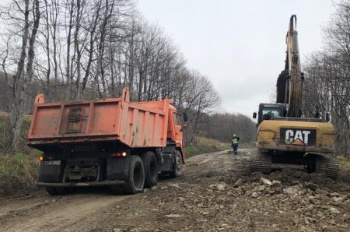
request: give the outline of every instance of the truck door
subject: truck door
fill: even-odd
[[[183,145],[183,136],[181,124],[181,118],[179,114],[175,113],[174,114],[174,122],[175,134],[175,138],[176,142],[181,144],[181,148]]]

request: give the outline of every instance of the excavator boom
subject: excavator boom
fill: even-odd
[[[286,36],[286,40],[287,48],[286,52],[285,69],[281,73],[278,78],[277,83],[277,98],[276,103],[283,103],[288,106],[287,117],[301,117],[302,113],[302,91],[304,75],[301,71],[300,58],[299,48],[298,41],[298,33],[296,29],[297,21],[296,15],[292,15],[290,19],[289,25],[289,29]]]

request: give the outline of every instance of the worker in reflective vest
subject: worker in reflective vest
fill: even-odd
[[[231,145],[232,145],[234,155],[237,155],[238,153],[238,142],[240,138],[237,136],[235,135],[237,134],[233,134]]]

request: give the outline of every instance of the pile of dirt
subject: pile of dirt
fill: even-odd
[[[267,175],[259,173],[249,173],[247,169],[250,155],[248,150],[242,152],[239,156],[235,158],[232,154],[222,153],[209,154],[194,157],[188,162],[185,175],[179,179],[163,181],[146,193],[138,200],[116,206],[115,223],[104,229],[113,231],[279,231],[283,230],[292,231],[348,231],[348,226],[350,222],[350,184],[341,180],[347,175],[342,176],[337,182],[327,178],[320,174],[307,174],[304,170],[292,169],[287,169]]]

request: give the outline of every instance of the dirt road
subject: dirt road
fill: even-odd
[[[350,225],[350,175],[349,170],[341,170],[340,180],[334,181],[319,174],[307,174],[303,170],[287,169],[267,175],[256,173],[250,174],[247,169],[248,164],[252,150],[241,150],[238,156],[234,157],[232,153],[221,152],[196,156],[187,160],[185,173],[181,178],[161,180],[158,185],[140,194],[130,196],[120,195],[115,196],[107,189],[85,189],[70,195],[53,197],[47,195],[43,190],[20,196],[14,196],[0,199],[0,231],[109,231],[113,232],[132,231],[349,231]]]

